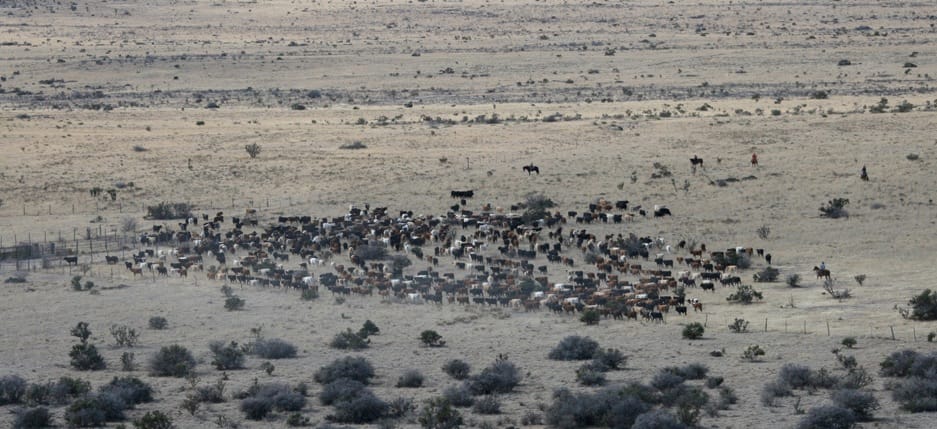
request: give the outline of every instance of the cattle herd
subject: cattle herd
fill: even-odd
[[[335,295],[377,295],[402,302],[431,302],[439,304],[499,306],[528,311],[546,310],[565,315],[593,310],[605,317],[663,322],[670,309],[685,317],[688,303],[697,311],[703,311],[699,297],[687,299],[687,291],[697,288],[701,292],[742,284],[736,262],[761,257],[769,265],[771,256],[762,249],[741,246],[707,252],[706,245],[626,233],[627,225],[611,226],[623,232],[598,234],[588,231],[592,225],[632,222],[645,211],[640,206],[628,208],[629,201],[610,202],[600,198],[580,212],[546,212],[542,219],[530,220],[512,212],[528,208],[523,203],[510,207],[511,212],[485,204],[478,213],[465,209],[464,199],[474,196],[474,191],[452,191],[452,197],[463,199],[442,216],[415,216],[411,211],[400,211],[393,217],[386,207],[352,206],[345,215],[335,217],[281,216],[265,227],[260,227],[252,210],[243,217],[227,217],[222,213],[189,218],[175,226],[156,225],[138,238],[145,247],[124,263],[133,276],[186,276],[197,270],[212,280],[251,286],[302,290],[322,288]],[[671,215],[667,207],[654,206],[654,217]],[[116,256],[106,256],[107,264],[119,264]],[[416,263],[407,275],[404,269],[416,259]]]

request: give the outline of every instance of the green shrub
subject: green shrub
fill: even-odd
[[[724,377],[718,376],[712,376],[707,378],[706,383],[706,387],[712,389],[716,388],[722,385],[724,381]]]
[[[422,387],[424,379],[423,375],[419,371],[414,369],[410,369],[405,371],[398,379],[396,385],[397,388],[415,388]]]
[[[604,385],[606,381],[605,373],[594,366],[595,365],[586,364],[577,369],[576,374],[577,381],[584,386],[597,386]]]
[[[256,157],[261,151],[261,146],[256,143],[252,143],[245,145],[245,150],[248,154],[251,159],[256,158]]]
[[[430,400],[425,403],[418,418],[421,427],[428,429],[452,429],[459,428],[463,423],[463,419],[458,410],[454,409],[447,399],[443,397],[439,397]]]
[[[676,388],[684,383],[685,377],[665,369],[658,372],[651,380],[650,385],[658,390],[663,391]]]
[[[84,427],[94,427],[101,426],[108,421],[119,421],[124,419],[124,410],[127,406],[119,397],[105,393],[85,396],[74,401],[66,410],[65,415],[65,419],[71,426]]]
[[[434,347],[441,347],[445,345],[445,341],[442,340],[442,336],[433,330],[424,330],[420,336],[420,340],[425,346]]]
[[[786,282],[789,287],[795,288],[800,287],[800,282],[801,278],[800,275],[795,273],[796,274],[791,274],[786,277]]]
[[[915,361],[919,356],[918,352],[908,349],[893,352],[880,363],[880,375],[887,377],[908,377],[911,373],[911,368]]]
[[[226,344],[221,341],[214,341],[209,344],[209,349],[213,356],[211,364],[218,370],[231,370],[242,369],[244,366],[244,353],[237,343],[233,342]]]
[[[360,350],[368,347],[369,340],[352,331],[350,328],[335,335],[330,343],[330,347],[342,350]]]
[[[179,345],[163,346],[151,359],[149,363],[150,369],[150,375],[160,377],[173,377],[182,378],[192,373],[196,365],[196,361],[192,354],[184,347]]]
[[[89,371],[102,370],[106,368],[106,363],[93,344],[81,343],[73,345],[72,349],[69,354],[71,366],[77,370],[82,371]]]
[[[363,325],[358,334],[362,337],[366,338],[372,335],[377,335],[381,330],[370,320],[366,320]]]
[[[517,367],[511,362],[505,359],[498,359],[491,365],[475,376],[469,378],[468,382],[468,386],[474,395],[488,395],[496,393],[509,393],[519,384],[522,377]]]
[[[574,393],[564,388],[555,391],[553,395],[553,401],[545,410],[546,422],[549,426],[563,429],[569,429],[594,426],[602,426],[620,428],[631,428],[638,416],[648,411],[652,407],[637,396],[623,388],[607,388],[593,394],[588,392]]]
[[[371,378],[375,375],[373,367],[369,361],[362,357],[355,357],[347,356],[335,360],[330,364],[320,368],[314,375],[314,380],[321,384],[327,384],[332,382],[341,378],[346,378],[367,384]]]
[[[443,365],[442,370],[451,377],[457,380],[463,380],[469,377],[470,371],[470,365],[462,360],[457,359],[453,359],[448,361]]]
[[[548,358],[554,360],[588,360],[593,358],[599,349],[598,343],[589,337],[583,337],[576,335],[572,335],[564,338],[548,353]]]
[[[473,407],[473,411],[478,414],[489,415],[500,414],[501,410],[501,404],[499,399],[493,395],[487,395],[476,400]]]
[[[856,418],[852,411],[835,405],[825,405],[812,408],[804,418],[798,424],[797,429],[850,429],[854,427],[856,422]]]
[[[751,361],[757,360],[759,356],[765,355],[765,351],[757,345],[752,345],[743,350],[742,358]]]
[[[334,406],[335,412],[332,417],[335,422],[345,423],[363,424],[373,422],[385,416],[389,409],[388,404],[377,397],[370,391],[366,389],[350,400],[337,402]]]
[[[121,363],[121,370],[129,372],[134,371],[136,368],[135,359],[134,361],[135,355],[131,352],[123,352],[120,359]]]
[[[287,426],[292,427],[304,427],[310,425],[310,420],[306,417],[299,413],[293,413],[288,416],[286,422]]]
[[[937,293],[932,292],[930,289],[925,289],[922,293],[910,299],[909,304],[912,308],[910,318],[917,320],[937,320]]]
[[[251,349],[252,354],[259,356],[265,359],[276,359],[295,358],[297,354],[297,348],[292,344],[284,340],[276,338],[266,339],[261,338],[254,342]]]
[[[53,426],[53,419],[51,414],[46,407],[37,407],[33,408],[28,408],[18,409],[13,412],[15,416],[12,425],[13,429],[39,429]]]
[[[112,325],[110,328],[110,332],[114,339],[117,346],[120,347],[133,347],[137,344],[138,334],[136,330],[125,325]]]
[[[149,318],[148,324],[149,328],[155,330],[160,330],[168,328],[168,322],[166,318],[159,316],[154,316]]]
[[[273,409],[273,402],[270,398],[262,397],[249,397],[242,400],[240,404],[240,408],[248,420],[261,420],[267,416]]]
[[[243,309],[244,305],[245,305],[245,301],[236,295],[232,295],[225,299],[224,308],[229,311],[234,311]]]
[[[367,387],[359,381],[346,378],[339,378],[325,385],[319,395],[320,402],[324,405],[331,405],[336,402],[348,400],[358,395],[358,394]]]
[[[685,326],[682,332],[683,338],[692,340],[702,338],[705,330],[702,324],[697,322],[693,322]]]
[[[174,428],[171,417],[160,411],[156,410],[147,412],[144,416],[137,420],[134,420],[133,424],[136,429],[170,429]]]
[[[184,219],[192,217],[192,211],[193,207],[187,203],[175,203],[161,202],[154,206],[147,206],[147,218],[154,220],[161,220]]]
[[[937,381],[933,378],[924,378],[915,376],[901,381],[894,386],[893,399],[897,402],[901,404],[901,408],[910,412],[930,412],[937,411]]]
[[[609,348],[605,349],[600,348],[593,354],[593,362],[600,364],[610,370],[616,370],[623,369],[627,358],[619,349],[613,349]]]
[[[151,402],[153,399],[153,388],[141,380],[135,377],[114,377],[108,384],[104,385],[99,388],[100,392],[114,395],[119,398],[129,407],[143,403]]]
[[[597,325],[600,320],[600,316],[597,310],[585,310],[582,314],[579,320],[587,325]]]
[[[737,333],[742,333],[746,332],[749,322],[745,321],[744,319],[736,318],[732,324],[728,325],[728,327],[732,332]]]
[[[22,378],[16,375],[9,375],[7,376],[0,377],[0,405],[15,404],[21,403],[22,399],[26,395],[28,388],[27,382]]]
[[[763,294],[749,285],[738,285],[736,291],[727,297],[727,301],[736,303],[749,304],[756,300],[763,300]]]
[[[443,390],[443,395],[452,406],[459,407],[469,407],[473,405],[475,400],[471,391],[466,384],[456,386],[450,386]]]
[[[684,429],[687,427],[675,418],[672,414],[665,410],[653,410],[640,415],[636,418],[633,426],[630,427],[633,429]]]
[[[859,421],[870,421],[874,419],[874,410],[879,409],[879,404],[872,393],[849,389],[844,389],[833,392],[831,398],[836,405],[851,410]]]

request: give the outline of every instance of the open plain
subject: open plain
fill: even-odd
[[[791,2],[539,1],[44,1],[8,0],[0,9],[0,248],[27,242],[78,250],[74,267],[58,256],[26,261],[2,254],[0,278],[25,277],[0,288],[0,376],[16,374],[32,384],[74,375],[97,387],[117,376],[135,375],[155,387],[155,400],[127,411],[129,421],[159,409],[181,427],[286,427],[286,412],[258,421],[246,420],[232,394],[258,382],[308,383],[310,396],[300,413],[314,424],[325,424],[333,408],[319,403],[315,370],[347,354],[368,357],[378,374],[372,388],[379,398],[411,397],[418,410],[381,424],[417,428],[422,405],[456,383],[440,369],[448,359],[464,359],[477,373],[503,353],[524,375],[514,392],[501,395],[502,414],[491,416],[460,409],[468,427],[526,426],[524,417],[551,407],[553,389],[596,390],[578,385],[575,363],[547,359],[547,352],[567,335],[586,335],[629,356],[624,370],[607,372],[608,384],[649,381],[662,367],[702,363],[736,392],[738,402],[699,420],[700,427],[796,427],[803,411],[829,402],[829,391],[798,391],[768,407],[761,402],[762,389],[787,362],[846,374],[832,352],[848,336],[859,342],[849,353],[875,377],[868,389],[882,404],[866,427],[933,428],[934,414],[902,411],[878,371],[882,358],[897,350],[934,351],[926,336],[937,324],[901,317],[910,297],[934,286],[937,237],[935,113],[937,109],[937,20],[927,2],[799,1]],[[552,199],[567,237],[571,231],[654,238],[650,261],[630,261],[654,268],[654,253],[690,259],[689,247],[765,249],[780,274],[776,282],[753,282],[753,275],[769,265],[757,254],[737,275],[765,295],[750,305],[726,302],[735,287],[686,288],[686,297],[701,300],[704,312],[666,313],[664,323],[606,318],[588,327],[576,315],[492,305],[421,302],[377,295],[336,297],[322,286],[317,300],[302,300],[298,290],[232,283],[245,309],[227,312],[219,287],[229,283],[191,268],[187,276],[134,275],[122,264],[145,247],[138,238],[157,224],[178,232],[178,220],[145,219],[146,207],[163,202],[192,204],[195,215],[225,213],[221,232],[232,230],[231,219],[256,209],[258,234],[283,216],[342,217],[352,205],[445,218],[459,200],[449,197],[454,189],[475,191],[457,211],[521,215],[531,194]],[[213,340],[247,342],[255,329],[297,345],[298,357],[277,361],[270,375],[253,356],[242,370],[216,371],[208,345]],[[145,360],[169,344],[182,344],[195,354],[197,379],[152,377]],[[108,369],[80,373],[69,366],[70,328],[87,321]],[[552,264],[541,251],[530,263],[547,268],[548,287],[571,282],[569,271],[598,271],[574,243],[562,251],[575,265]],[[350,353],[328,347],[334,335],[370,319],[382,329],[367,349]],[[211,384],[225,376],[228,400],[190,413],[181,406],[195,383]],[[599,200],[629,202],[624,223],[575,221]],[[116,347],[107,331],[115,323],[139,330],[139,344],[131,349]],[[849,289],[850,299],[833,299],[811,269],[822,262],[831,270],[835,289]],[[422,388],[396,389],[395,380],[406,369],[418,369],[427,377]],[[848,198],[848,218],[822,218],[819,208],[835,198]],[[435,272],[469,276],[451,255],[440,255]],[[707,324],[702,340],[685,340],[680,334],[691,321]],[[437,330],[446,347],[423,347],[418,339],[423,330]],[[73,290],[69,280],[79,274],[97,284],[92,292]],[[413,261],[401,274],[413,276],[431,264],[406,252]],[[130,350],[141,368],[121,372],[120,356]],[[767,352],[754,363],[739,357],[752,344]],[[732,333],[727,326],[738,317],[751,322],[747,333]],[[168,330],[146,329],[151,316],[166,317]],[[49,406],[56,423],[64,427],[65,405]],[[500,243],[493,241],[478,253],[497,258]],[[347,251],[333,254],[332,263],[352,266]],[[111,235],[109,250],[84,244]],[[336,270],[328,263],[308,269],[315,276]],[[654,205],[669,207],[673,216],[653,217]],[[293,254],[283,267],[297,270],[303,259]],[[452,227],[456,236],[475,234],[476,228]],[[799,274],[802,287],[790,288],[785,278]],[[120,256],[120,265],[105,265],[104,254]],[[12,423],[15,415],[0,411],[0,424]],[[244,150],[252,143],[261,147],[255,158]],[[703,167],[691,168],[694,155],[704,159]],[[521,169],[528,164],[540,167],[532,176]],[[646,275],[621,274],[636,284]],[[203,269],[220,264],[207,255]],[[676,271],[701,271],[677,263]],[[229,252],[229,261],[249,255]],[[864,165],[870,180],[858,178]]]

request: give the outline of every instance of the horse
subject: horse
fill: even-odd
[[[539,174],[539,167],[532,164],[528,165],[523,166],[523,170],[529,175],[533,172],[535,172],[538,176]]]
[[[826,269],[819,269],[821,268],[814,266],[813,270],[816,274],[818,279],[824,278],[828,280],[831,280],[831,275],[830,270]]]

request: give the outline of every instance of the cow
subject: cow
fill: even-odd
[[[669,208],[661,206],[655,206],[653,214],[655,218],[659,217],[668,216],[672,216],[672,214]]]
[[[704,290],[708,290],[714,292],[715,292],[715,289],[714,282],[710,280],[703,280],[700,285],[701,289]]]
[[[675,305],[675,309],[677,313],[677,314],[685,316],[687,315],[687,307],[684,305],[677,305],[676,307]]]
[[[119,262],[119,258],[116,256],[105,256],[105,257],[107,264],[112,265],[116,264]]]
[[[67,256],[63,258],[66,263],[70,265],[77,265],[78,259],[78,257],[76,256]]]

